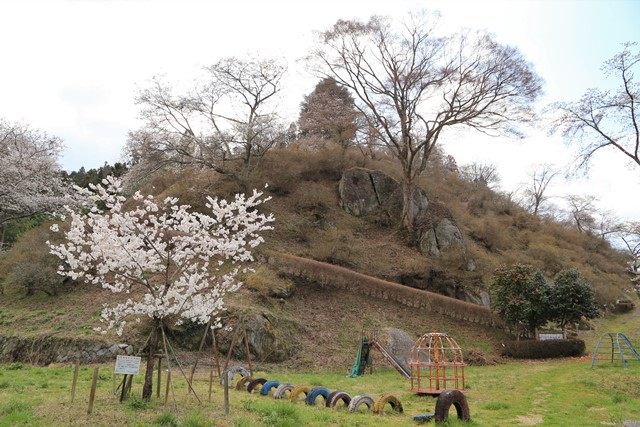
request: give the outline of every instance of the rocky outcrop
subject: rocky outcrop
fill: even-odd
[[[0,336],[0,361],[7,362],[25,362],[46,365],[52,363],[60,363],[76,361],[83,363],[89,363],[113,361],[117,355],[132,355],[134,350],[131,345],[79,339],[63,338],[52,336],[29,337],[7,336]]]
[[[263,314],[250,314],[244,316],[244,325],[247,332],[247,339],[250,353],[253,359],[263,362],[280,362],[286,360],[293,354],[294,344],[291,340],[292,334],[288,337],[281,337],[271,319],[267,316]],[[221,352],[225,354],[229,351],[229,348],[235,332],[235,324],[231,324],[231,330],[225,332],[221,332],[219,336]],[[245,359],[245,351],[241,336],[238,343],[233,350],[233,356],[238,359]],[[287,325],[277,325],[281,326],[286,329]]]
[[[357,167],[345,170],[339,183],[339,193],[341,207],[350,214],[361,217],[382,215],[392,222],[399,222],[402,214],[403,199],[401,184],[391,177],[380,171]],[[464,240],[460,230],[448,209],[440,203],[429,201],[423,190],[418,188],[414,193],[414,201],[413,205],[415,210],[412,214],[416,224],[415,239],[422,253],[431,256],[438,256],[444,250],[457,245],[464,245]]]
[[[382,172],[359,167],[345,170],[339,183],[340,206],[350,214],[361,217],[374,214],[383,214],[393,221],[399,221],[402,214],[403,199],[401,186],[396,180]],[[429,203],[426,194],[419,188],[414,194],[415,216],[421,216],[426,212]]]

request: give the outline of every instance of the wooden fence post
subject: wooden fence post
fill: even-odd
[[[166,387],[165,394],[164,405],[166,405],[168,401],[169,394],[171,381],[171,372],[170,368],[167,372]]]
[[[90,394],[89,398],[88,415],[91,415],[93,409],[96,391],[97,382],[99,370],[99,367],[95,367],[94,369],[92,381]]]
[[[162,369],[162,356],[158,356],[158,363],[157,382],[157,386],[156,395],[159,400],[161,393],[161,381],[162,375],[161,377]]]
[[[229,415],[229,378],[227,370],[226,372],[225,370],[223,379],[224,387],[224,411],[225,415]]]
[[[71,403],[73,403],[75,399],[76,389],[79,367],[79,362],[77,359],[74,364],[74,368],[72,381],[71,392]]]

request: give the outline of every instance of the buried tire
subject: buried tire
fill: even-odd
[[[465,395],[460,390],[454,389],[446,390],[441,393],[437,400],[434,413],[434,418],[436,422],[442,422],[446,421],[451,405],[454,405],[456,410],[458,419],[465,421],[469,421],[470,417],[468,403]]]
[[[343,402],[345,407],[348,407],[351,401],[351,397],[348,393],[341,391],[335,391],[330,393],[326,400],[326,407],[332,408],[336,408],[336,405],[341,401]]]
[[[330,394],[330,390],[324,387],[313,387],[309,392],[306,397],[305,401],[307,405],[315,406],[316,400],[318,396],[322,396],[325,402],[325,407],[328,400],[329,393]]]
[[[274,381],[268,381],[263,384],[259,394],[267,396],[272,388],[276,389],[280,386],[280,382],[276,380],[272,380]]]
[[[312,387],[308,386],[303,386],[305,385],[302,386],[297,386],[292,389],[290,393],[289,398],[292,402],[297,401],[300,394],[304,394],[306,398]]]
[[[375,403],[373,407],[373,412],[379,414],[384,413],[384,409],[387,404],[389,404],[395,412],[402,413],[403,409],[401,402],[394,396],[389,394],[387,395],[382,395]]]
[[[274,399],[282,399],[284,398],[286,393],[292,391],[295,387],[294,385],[290,384],[280,384],[276,389],[273,395]]]
[[[248,383],[254,380],[254,378],[249,376],[245,377],[242,377],[237,381],[236,386],[236,390],[241,391],[241,390],[245,390],[246,391]]]
[[[268,381],[264,378],[257,378],[248,383],[247,387],[247,391],[248,393],[252,393],[255,388],[259,385],[261,386],[267,382]]]
[[[348,411],[351,412],[357,412],[362,405],[366,405],[369,410],[371,410],[374,404],[374,401],[372,397],[368,395],[358,395],[353,397],[349,404]]]

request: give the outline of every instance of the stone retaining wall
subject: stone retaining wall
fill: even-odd
[[[117,355],[132,355],[134,351],[133,347],[127,344],[119,344],[86,339],[63,338],[52,336],[26,337],[10,336],[0,336],[0,362],[21,362],[46,365],[52,363],[63,363],[77,360],[83,363],[88,363],[113,361]]]
[[[269,253],[268,262],[276,267],[283,274],[307,279],[328,288],[340,288],[371,297],[398,302],[406,306],[437,313],[461,320],[488,326],[504,328],[504,324],[495,314],[485,307],[434,293],[409,287],[362,274],[342,267],[292,255],[280,253]]]

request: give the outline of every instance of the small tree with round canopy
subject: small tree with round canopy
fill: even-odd
[[[590,319],[597,317],[598,311],[593,290],[576,269],[566,269],[559,272],[554,279],[554,285],[551,289],[551,320],[555,321],[564,331],[566,325],[573,322],[577,322],[583,317]]]

